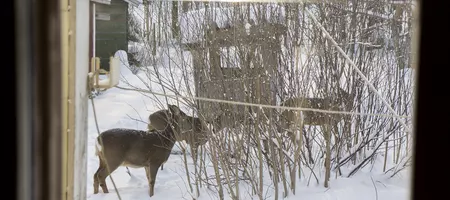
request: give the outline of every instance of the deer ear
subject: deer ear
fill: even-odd
[[[179,106],[168,104],[169,111],[173,114],[175,115],[179,115],[181,112],[179,108],[177,107]]]

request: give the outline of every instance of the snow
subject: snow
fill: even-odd
[[[308,178],[312,175],[307,169],[302,176],[309,176],[297,180],[296,195],[289,194],[285,199],[320,200],[340,199],[351,200],[373,200],[377,199],[388,200],[404,200],[409,199],[410,181],[409,169],[402,171],[393,178],[388,178],[382,172],[382,164],[375,164],[362,170],[350,178],[338,177],[332,172],[329,188],[323,188],[324,171],[316,171],[320,183],[316,184],[315,178]],[[155,194],[152,198],[148,197],[148,185],[144,168],[130,168],[132,176],[127,175],[125,167],[120,167],[111,174],[122,199],[164,199],[191,199],[195,194],[190,192],[187,182],[184,165],[183,154],[172,154],[164,165],[164,170],[159,170],[156,178],[155,189]],[[105,91],[94,99],[95,106],[100,132],[113,128],[129,128],[145,130],[148,115],[163,107],[141,93],[117,88],[112,88]],[[87,190],[87,200],[105,200],[118,199],[109,176],[106,180],[110,193],[105,195],[101,190],[98,194],[93,194],[93,176],[98,166],[98,159],[95,154],[95,149],[97,133],[92,106],[89,102],[88,121],[88,133]],[[135,75],[129,70],[125,52],[120,51],[115,54],[121,59],[119,87],[130,87],[126,82],[138,88],[145,88],[149,87],[156,92],[161,92],[162,88],[158,84],[149,82],[145,71],[140,71]],[[201,187],[199,200],[206,199],[220,199],[215,188]],[[266,171],[265,177],[264,198],[270,199],[274,198],[273,186]],[[162,58],[162,62],[180,62],[180,57],[173,48],[168,50],[166,56]],[[241,182],[240,199],[257,199],[257,196],[252,196],[247,184]],[[163,76],[168,76],[169,71],[180,77],[181,71],[175,68],[170,71],[165,69],[161,70]],[[178,77],[177,82],[182,90],[184,84],[190,84],[189,81],[183,81]],[[213,174],[211,162],[206,161],[208,168],[209,174]],[[188,154],[188,162],[191,173],[193,169],[192,160]],[[280,199],[283,199],[283,185],[279,183]],[[380,163],[385,159],[378,155],[375,162]],[[172,152],[180,152],[177,142]],[[225,188],[225,199],[232,199]],[[343,174],[347,174],[351,170],[342,167]],[[179,106],[187,113],[185,107]],[[163,96],[157,99],[164,100]],[[151,66],[148,70],[154,70]]]

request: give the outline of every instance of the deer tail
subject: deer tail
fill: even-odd
[[[101,154],[103,147],[102,149],[102,144],[101,146],[99,139],[100,141],[100,137],[99,136],[96,140],[95,147],[95,151],[96,149],[95,154],[96,156],[100,156],[100,152]]]

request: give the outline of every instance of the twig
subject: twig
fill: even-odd
[[[372,176],[371,175],[371,180],[373,184],[375,191],[376,196],[376,200],[378,200],[378,193],[377,188],[373,180]]]
[[[148,122],[138,119],[134,118],[127,114],[126,115],[126,116],[135,121],[140,122],[146,124],[150,124]]]

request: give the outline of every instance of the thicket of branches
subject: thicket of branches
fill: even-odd
[[[386,0],[378,1],[354,1],[294,4],[276,3],[271,4],[253,3],[153,2],[144,1],[144,7],[133,12],[139,23],[129,23],[140,30],[138,58],[145,75],[140,77],[147,88],[138,90],[141,94],[151,98],[163,109],[167,102],[178,102],[188,114],[197,116],[211,123],[209,142],[201,147],[199,160],[193,168],[188,168],[189,157],[185,159],[188,183],[194,198],[199,195],[199,187],[216,188],[219,198],[223,200],[225,191],[234,199],[239,199],[243,193],[240,183],[245,182],[249,186],[245,192],[263,199],[267,190],[274,190],[276,200],[280,192],[284,196],[295,194],[296,184],[300,179],[327,186],[331,175],[350,177],[365,167],[373,165],[381,160],[383,164],[383,172],[392,177],[410,164],[412,136],[396,117],[388,116],[360,115],[343,115],[340,121],[333,121],[331,116],[337,114],[321,115],[330,122],[320,126],[306,125],[295,130],[295,137],[276,130],[280,123],[280,109],[272,109],[212,102],[206,103],[188,97],[196,96],[195,68],[202,65],[202,84],[208,84],[224,100],[279,104],[291,97],[310,97],[323,98],[337,94],[337,88],[342,88],[351,94],[351,105],[347,111],[357,113],[392,115],[380,99],[367,85],[308,15],[305,9],[309,10],[324,28],[380,93],[408,126],[412,124],[413,91],[414,83],[411,54],[411,46],[413,30],[412,2],[393,4]],[[269,21],[264,15],[287,27],[287,33],[276,39],[281,48],[274,62],[260,56],[271,46],[243,45],[220,49],[220,61],[214,61],[209,53],[199,51],[205,59],[198,61],[192,60],[194,52],[182,47],[186,40],[186,27],[198,25],[188,23],[180,24],[182,18],[187,16],[216,22],[219,28],[231,27],[234,31],[244,27]],[[239,69],[241,74],[226,78],[226,69],[221,70],[222,77],[210,77],[217,63],[228,69]],[[151,92],[180,95],[188,98],[163,97]],[[211,113],[222,114],[222,121],[211,120]],[[267,69],[267,62],[277,63],[277,69]],[[211,27],[213,23],[205,23],[198,27],[189,27],[193,29]],[[213,19],[221,11],[226,20]],[[218,48],[202,42],[204,49]],[[155,91],[153,85],[159,85],[162,90]],[[237,111],[227,115],[223,113],[231,110]]]

